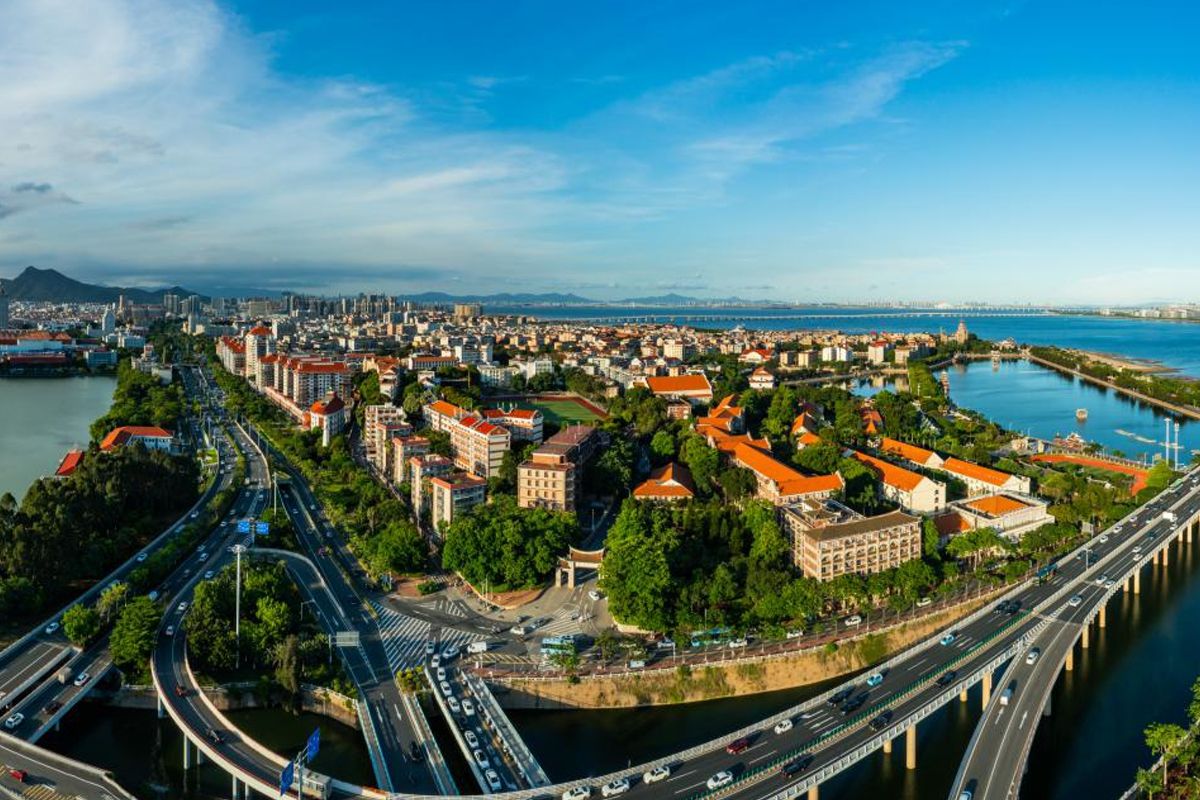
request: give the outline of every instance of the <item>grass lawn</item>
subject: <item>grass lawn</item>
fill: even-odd
[[[542,412],[545,422],[562,427],[567,424],[574,424],[578,423],[589,424],[599,421],[600,417],[591,410],[580,404],[571,400],[530,400],[525,402]]]

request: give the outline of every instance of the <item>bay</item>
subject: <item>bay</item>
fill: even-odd
[[[86,448],[90,440],[89,429],[91,422],[108,412],[116,386],[115,376],[79,376],[59,378],[0,378],[0,406],[6,410],[0,416],[0,495],[9,491],[19,500],[38,477],[53,473],[65,453],[72,448]]]

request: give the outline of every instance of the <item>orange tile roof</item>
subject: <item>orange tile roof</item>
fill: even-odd
[[[1028,508],[1029,504],[1004,495],[990,495],[967,502],[965,505],[982,513],[995,517]]]
[[[738,443],[733,450],[734,457],[741,465],[766,479],[775,483],[782,489],[785,484],[802,485],[812,481],[813,477],[807,476],[779,461],[768,453],[747,443]],[[835,475],[833,476],[814,476],[825,479],[833,477],[837,487],[841,487],[841,478]]]
[[[718,427],[709,425],[698,425],[696,431],[699,435],[704,436],[711,446],[721,452],[732,454],[737,446],[744,444],[770,453],[770,442],[766,439],[754,439],[749,433],[737,434],[731,434]]]
[[[803,446],[810,446],[822,444],[822,439],[817,435],[807,431],[803,431],[798,438],[798,443]]]
[[[114,429],[108,433],[100,443],[100,449],[106,451],[125,444],[132,438],[136,437],[145,438],[170,438],[174,435],[165,429],[154,426],[123,426]]]
[[[885,437],[881,441],[881,449],[887,453],[900,456],[914,463],[925,464],[937,453],[908,443]]]
[[[778,491],[782,497],[840,491],[845,486],[840,474],[836,473],[826,475],[803,476],[799,478],[778,483]]]
[[[807,411],[803,411],[794,419],[790,433],[794,436],[803,431],[815,432],[816,422],[812,414]]]
[[[70,450],[64,457],[56,470],[55,475],[61,477],[66,477],[73,473],[81,463],[84,456],[84,451],[80,450]]]
[[[655,394],[704,393],[711,397],[712,387],[706,375],[690,373],[676,376],[650,376],[646,378],[647,387]]]
[[[437,400],[427,406],[430,410],[443,415],[458,418],[466,414],[466,410],[454,404],[444,400]]]
[[[904,491],[910,491],[916,488],[924,478],[922,475],[882,460],[854,450],[852,456],[873,469],[884,483]]]
[[[335,392],[328,400],[318,400],[311,405],[310,411],[317,414],[324,415],[329,415],[345,408],[345,404]]]
[[[693,483],[690,473],[685,466],[672,463],[653,471],[648,479],[633,490],[634,497],[647,498],[683,499],[694,497]]]
[[[941,536],[949,536],[971,530],[971,526],[961,515],[956,512],[950,512],[938,516],[934,518],[934,522]]]
[[[257,325],[249,330],[247,334],[249,336],[267,336],[271,335],[271,330],[261,325]]]
[[[946,459],[941,469],[947,472],[987,483],[996,486],[1002,486],[1012,477],[1010,474],[952,457]]]

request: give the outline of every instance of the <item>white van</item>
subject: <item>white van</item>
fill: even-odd
[[[489,648],[488,642],[484,641],[477,641],[469,644],[466,651],[471,654],[478,654],[487,652]]]

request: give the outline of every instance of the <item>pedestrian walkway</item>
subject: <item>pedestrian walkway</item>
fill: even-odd
[[[428,604],[436,611],[447,615],[465,619],[473,614],[465,602],[442,597],[435,600],[432,604]]]
[[[439,651],[452,644],[464,649],[471,642],[485,640],[482,635],[445,628],[436,627],[426,621],[414,618],[394,610],[376,601],[371,602],[378,614],[377,623],[380,631],[382,643],[392,672],[421,664],[426,656],[426,645],[430,642],[436,643]]]

